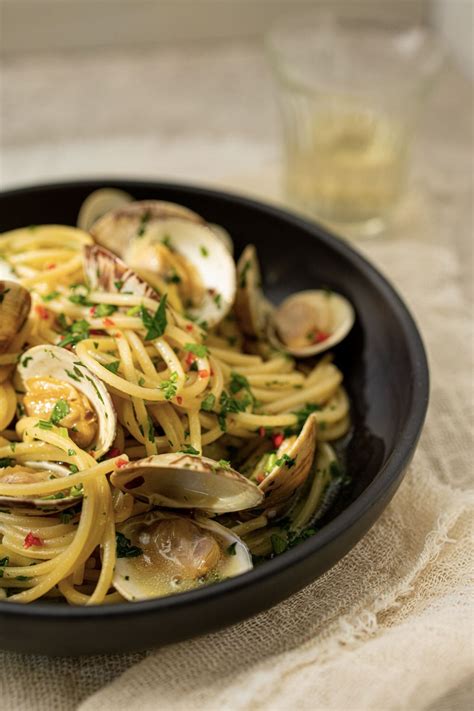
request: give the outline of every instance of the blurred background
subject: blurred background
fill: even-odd
[[[473,3],[469,0],[1,0],[1,181],[3,187],[54,179],[87,176],[138,176],[213,184],[305,209],[288,187],[288,145],[282,141],[281,80],[276,77],[264,46],[264,37],[277,22],[284,27],[304,12],[326,10],[342,19],[355,17],[363,35],[358,47],[364,47],[377,23],[384,27],[420,27],[435,34],[439,56],[429,90],[424,92],[409,158],[410,177],[387,234],[396,238],[407,226],[418,236],[429,233],[431,239],[448,239],[439,221],[449,221],[449,237],[466,253],[473,241],[465,237],[473,222],[459,216],[472,215],[473,37]],[[401,90],[390,110],[405,108],[408,101]],[[379,95],[387,94],[390,82],[377,86]],[[328,42],[331,57],[337,44],[331,37]],[[417,58],[406,74],[417,71]],[[434,220],[431,208],[436,201],[437,213]]]

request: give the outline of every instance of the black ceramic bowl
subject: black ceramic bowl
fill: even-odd
[[[206,588],[156,600],[112,606],[83,608],[57,604],[35,603],[25,606],[0,601],[0,647],[24,652],[73,655],[134,650],[163,645],[222,628],[270,607],[314,580],[344,556],[373,525],[399,486],[419,438],[428,403],[428,368],[422,341],[410,313],[389,283],[359,254],[317,225],[278,209],[226,193],[191,186],[121,180],[98,180],[32,187],[6,192],[0,196],[0,231],[40,223],[75,224],[79,206],[88,194],[99,187],[112,186],[126,190],[138,199],[157,198],[181,203],[230,230],[238,254],[248,242],[256,243],[263,268],[266,293],[277,302],[288,293],[324,285],[344,293],[354,305],[358,319],[350,335],[337,350],[337,362],[343,369],[353,408],[354,433],[347,452],[347,468],[353,482],[328,514],[321,530],[312,538],[242,576]]]

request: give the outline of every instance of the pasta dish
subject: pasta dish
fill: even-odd
[[[122,191],[107,189],[92,193],[81,207],[77,227],[58,225],[27,226],[0,235],[0,599],[23,604],[44,599],[64,600],[77,606],[142,600],[182,592],[237,575],[317,534],[318,522],[343,485],[343,467],[333,446],[350,432],[350,403],[330,351],[347,335],[355,319],[352,305],[341,295],[323,288],[292,294],[276,307],[264,296],[256,247],[248,245],[235,263],[230,234],[183,206],[159,201],[136,202]]]

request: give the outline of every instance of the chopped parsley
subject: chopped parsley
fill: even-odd
[[[198,450],[193,447],[193,446],[190,445],[180,450],[179,451],[185,454],[194,455],[198,455],[200,454]]]
[[[117,374],[118,370],[120,366],[120,362],[119,360],[106,364],[104,364],[104,367],[108,370],[114,374]]]
[[[280,467],[280,466],[284,465],[289,468],[293,467],[295,465],[296,461],[296,457],[294,458],[290,457],[288,454],[284,453],[281,457],[276,460],[275,465]]]
[[[137,237],[142,237],[145,233],[147,225],[151,217],[151,214],[149,210],[145,211],[141,217],[139,227],[137,231]]]
[[[227,428],[226,417],[228,413],[233,413],[244,412],[248,405],[252,403],[252,398],[248,394],[241,400],[232,397],[223,390],[219,402],[221,408],[218,417],[218,419],[221,430],[225,432]]]
[[[64,347],[71,345],[75,345],[82,340],[89,338],[89,323],[85,320],[76,320],[66,329],[67,333],[64,335],[59,343],[59,346]]]
[[[8,566],[9,561],[9,557],[7,556],[6,556],[0,559],[0,578],[2,578],[4,574],[4,569],[7,565]],[[1,300],[0,302],[1,304]]]
[[[131,541],[123,534],[119,532],[116,532],[116,552],[117,558],[130,557],[136,557],[142,554],[144,552],[139,547],[132,545]]]
[[[214,407],[216,400],[216,398],[214,394],[210,393],[202,400],[200,409],[204,411],[212,411]]]
[[[304,407],[298,410],[293,413],[297,416],[297,424],[300,429],[303,427],[309,415],[322,409],[320,405],[308,403],[306,403]]]
[[[226,549],[226,551],[227,555],[231,555],[232,556],[236,555],[236,548],[237,542],[233,542],[233,543],[229,545]]]
[[[118,281],[114,281],[114,285],[117,290],[117,291],[121,291],[122,288],[124,283],[122,280],[116,280]]]
[[[43,296],[42,297],[43,302],[49,302],[55,299],[59,296],[60,296],[60,292],[58,291],[53,291]]]
[[[67,524],[71,521],[74,516],[74,513],[70,512],[61,512],[59,515],[60,520],[62,524]]]
[[[94,308],[94,317],[106,317],[111,315],[115,313],[118,309],[116,305],[102,303],[98,305]]]
[[[143,305],[140,308],[140,313],[143,324],[147,330],[145,338],[146,341],[158,338],[164,334],[167,324],[166,306],[167,298],[167,294],[164,294],[161,298],[157,309],[153,317]]]
[[[241,288],[245,288],[247,284],[247,273],[251,266],[251,261],[247,260],[243,266],[243,267],[239,276],[239,287]]]
[[[200,252],[203,257],[208,257],[209,255],[209,251],[205,246],[201,245],[200,248]]]
[[[186,343],[184,346],[184,350],[194,354],[195,355],[202,358],[208,356],[209,352],[208,348],[202,344]]]
[[[30,361],[34,358],[31,356],[25,356],[21,361],[21,366],[23,367],[27,367],[29,361]]]
[[[52,411],[49,421],[54,425],[58,425],[61,420],[69,414],[70,408],[66,400],[60,398],[55,404]]]
[[[37,427],[41,429],[48,430],[50,430],[54,427],[53,426],[52,422],[43,420],[39,420],[36,426]]]
[[[16,465],[16,460],[12,458],[6,457],[4,458],[0,458],[0,468],[4,468],[14,466]]]
[[[226,470],[230,470],[231,469],[231,465],[230,461],[222,459],[221,458],[218,462],[218,467]]]
[[[177,382],[178,376],[177,372],[173,372],[168,380],[164,380],[159,386],[160,390],[164,391],[165,399],[168,400],[172,399],[177,393]]]

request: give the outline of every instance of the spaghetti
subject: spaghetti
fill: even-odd
[[[296,360],[257,333],[251,336],[228,296],[228,311],[214,324],[205,324],[196,314],[199,307],[180,286],[193,268],[157,227],[169,230],[179,246],[180,231],[173,232],[173,222],[186,219],[168,216],[139,222],[149,245],[158,240],[167,257],[166,267],[147,280],[147,270],[138,268],[113,282],[89,277],[95,261],[92,234],[72,227],[49,225],[12,230],[0,236],[0,321],[5,324],[27,293],[31,302],[25,321],[18,317],[10,335],[0,339],[0,597],[24,604],[45,598],[61,598],[74,605],[108,604],[124,599],[138,599],[117,582],[117,573],[126,563],[139,565],[145,549],[122,533],[126,524],[151,515],[158,506],[116,483],[131,464],[172,454],[192,457],[199,469],[201,459],[219,463],[219,468],[237,470],[261,499],[268,500],[268,482],[275,479],[277,490],[288,491],[288,498],[272,506],[256,506],[244,511],[184,510],[161,506],[160,529],[177,520],[185,536],[188,523],[218,542],[218,553],[232,559],[236,541],[253,555],[254,562],[275,555],[312,534],[330,490],[336,490],[341,474],[332,443],[350,430],[349,400],[342,384],[343,376],[327,352],[317,360]],[[297,467],[291,454],[298,446],[308,417],[317,424],[317,446],[296,490],[284,478]],[[219,303],[219,292],[207,284],[200,270],[198,289]],[[201,570],[190,587],[227,576],[213,578]],[[165,566],[162,570],[176,582],[177,576]],[[21,292],[9,301],[14,283]],[[176,486],[180,485],[182,473],[176,471]],[[188,588],[168,587],[166,593]],[[217,528],[226,530],[221,541]],[[163,585],[154,594],[163,594]]]

